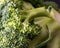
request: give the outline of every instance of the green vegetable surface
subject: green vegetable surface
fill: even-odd
[[[35,35],[36,36],[38,34],[41,29],[41,27],[33,23],[32,26],[28,21],[27,25],[24,21],[26,19],[25,15],[26,16],[25,14],[27,13],[23,13],[21,12],[23,4],[22,5],[23,2],[19,0],[12,0],[14,1],[10,0],[4,0],[0,2],[2,2],[0,5],[1,6],[0,9],[0,48],[27,48],[29,41],[33,39]]]
[[[31,48],[29,46],[31,41],[32,42],[35,38],[36,37],[43,31],[41,31],[42,27],[42,26],[39,25],[34,23],[34,19],[38,17],[46,17],[50,18],[50,14],[49,10],[44,7],[40,7],[38,8],[39,5],[43,6],[47,6],[42,4],[43,1],[41,0],[42,1],[38,0],[38,3],[37,1],[36,3],[37,0],[34,0],[35,1],[34,3],[33,0],[27,0],[26,1],[24,0],[25,1],[21,0],[0,0],[0,48]],[[29,3],[30,2],[29,6],[27,3]],[[30,9],[29,7],[30,4]],[[32,1],[33,3],[32,5]]]

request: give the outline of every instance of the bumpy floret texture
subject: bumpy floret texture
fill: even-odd
[[[24,14],[23,13],[22,15],[20,10],[22,10],[23,3],[22,0],[0,0],[0,48],[27,48],[29,41],[33,39],[35,35],[36,36],[39,32],[41,28],[39,28],[41,27],[35,24],[31,25],[30,26],[30,22],[29,24],[25,24],[22,20],[24,20],[22,18],[26,19],[24,18]],[[36,34],[36,32],[37,32],[37,33]]]

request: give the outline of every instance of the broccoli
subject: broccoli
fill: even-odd
[[[49,14],[50,16],[50,11],[49,13],[45,7],[38,8],[41,4],[42,7],[43,5],[42,1],[43,2],[42,0],[38,0],[37,2],[37,0],[33,1],[34,0],[29,0],[28,1],[29,2],[33,5],[32,8],[34,9],[29,8],[25,10],[23,7],[24,7],[24,1],[26,1],[28,0],[1,0],[0,0],[1,4],[0,2],[0,48],[30,48],[28,46],[30,45],[30,41],[33,41],[31,40],[36,39],[34,38],[40,34],[41,31],[42,33],[41,29],[43,28],[39,25],[34,23],[34,19],[38,17],[50,17]],[[36,8],[34,8],[35,6]]]
[[[25,20],[27,18],[23,16],[25,16],[25,14],[24,14],[20,11],[24,9],[22,9],[23,4],[22,0],[2,0],[4,1],[1,0],[2,3],[0,5],[0,48],[27,48],[29,44],[28,44],[30,40],[32,40],[34,37],[35,36],[41,32],[39,32],[41,29],[41,27],[35,24],[32,24],[32,26],[29,22],[29,24],[24,24],[26,23],[22,20]]]

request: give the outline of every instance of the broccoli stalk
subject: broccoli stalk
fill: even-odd
[[[49,11],[48,13],[47,9],[44,8],[46,7],[40,7],[42,8],[38,8],[26,11],[28,12],[28,15],[25,17],[27,17],[24,22],[31,22],[31,21],[35,19],[33,18],[41,17],[45,17],[43,16],[48,17],[49,17]],[[45,12],[46,12],[46,13],[45,14]]]
[[[50,19],[49,18],[46,18],[44,19],[44,18],[42,19],[43,21],[40,20],[40,22],[38,21],[36,22],[36,24],[42,25],[44,27],[45,24],[47,24],[49,28],[49,30],[51,34],[51,36],[50,36],[51,38],[50,39],[54,38],[56,35],[60,33],[56,31],[60,31],[60,26],[59,23],[55,21],[55,18],[52,17],[55,17],[56,15],[55,16],[53,15],[54,13],[53,14],[51,13],[50,15],[51,15],[52,18],[53,18],[53,20],[50,18]],[[32,48],[36,46],[36,43],[35,42],[40,42],[35,40],[35,42],[34,41],[32,42],[31,47]],[[39,47],[40,48],[41,47],[41,43],[37,45],[37,47]],[[43,35],[43,37],[46,35]],[[46,21],[48,21],[47,23]],[[40,45],[40,46],[38,46],[38,45]],[[47,20],[44,20],[47,19]],[[39,40],[42,41],[42,40]],[[38,19],[40,19],[38,18]],[[55,33],[57,33],[55,34]],[[32,45],[32,44],[34,44]],[[38,37],[39,38],[39,37]],[[37,39],[37,38],[36,38]],[[41,38],[40,39],[41,39]],[[44,45],[43,45],[44,46]]]

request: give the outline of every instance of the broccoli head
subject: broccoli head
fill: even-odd
[[[35,24],[30,25],[32,24],[28,23],[30,24],[26,24],[23,20],[22,22],[23,19],[21,18],[24,18],[24,14],[21,12],[23,4],[22,0],[1,0],[0,7],[0,48],[28,48],[26,47],[30,44],[28,44],[30,40],[32,40],[34,37],[35,36],[41,32],[39,32],[41,29],[41,27]]]

